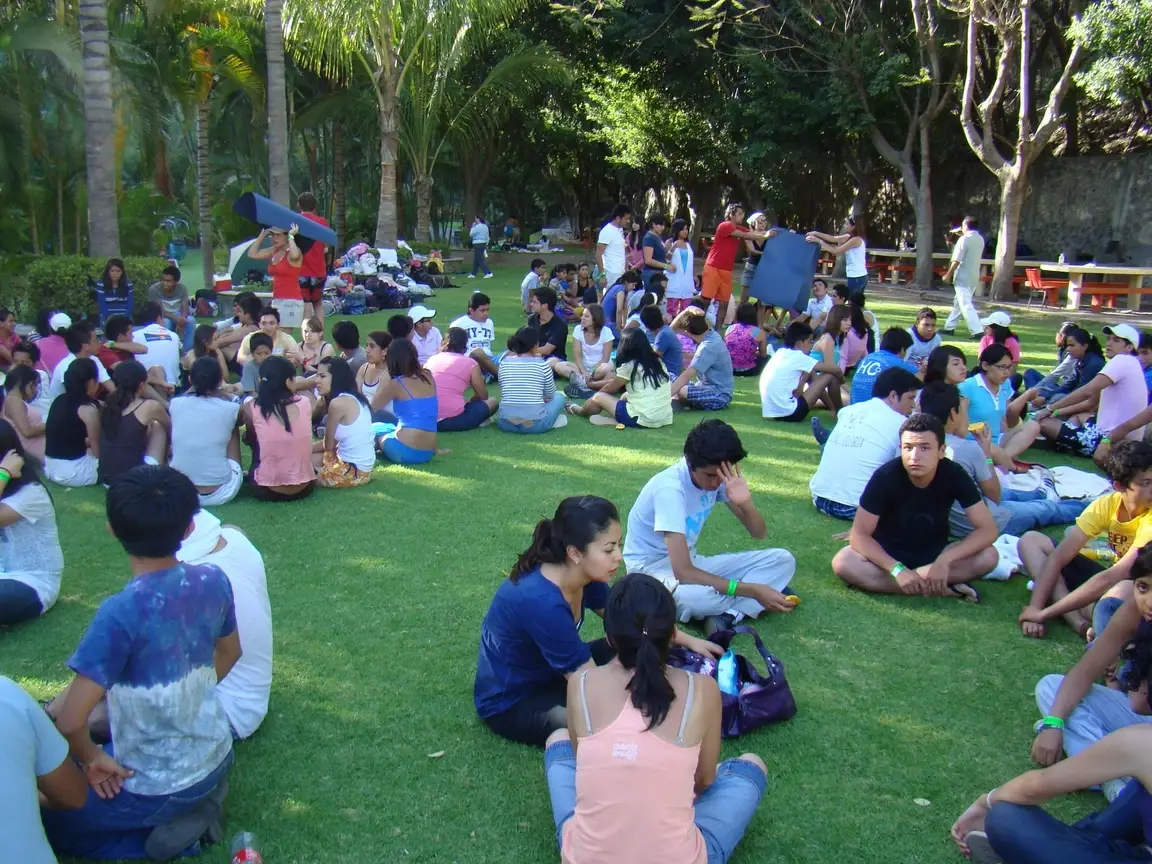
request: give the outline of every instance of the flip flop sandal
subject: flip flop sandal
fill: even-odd
[[[971,831],[965,837],[965,843],[968,847],[971,861],[975,864],[1003,864],[1003,860],[993,849],[984,831]]]
[[[968,583],[958,583],[949,587],[953,594],[961,598],[966,602],[974,604],[978,604],[982,601],[979,592]]]

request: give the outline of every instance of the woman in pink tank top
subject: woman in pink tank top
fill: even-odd
[[[269,501],[289,501],[305,497],[313,491],[317,475],[311,458],[312,442],[312,403],[309,391],[294,393],[288,388],[295,375],[295,368],[291,362],[281,356],[269,356],[260,366],[260,378],[257,396],[243,405],[241,412],[245,433],[244,440],[252,447],[253,467],[249,476],[250,488],[257,499]]]
[[[546,746],[545,767],[563,864],[721,864],[728,861],[755,812],[766,786],[766,767],[753,753],[717,765],[721,735],[721,701],[718,686],[712,678],[667,668],[668,649],[677,636],[675,600],[663,584],[649,575],[628,574],[611,589],[605,609],[605,632],[618,657],[604,666],[585,670],[569,678],[568,729],[553,733]]]

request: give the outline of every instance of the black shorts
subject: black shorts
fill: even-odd
[[[1094,576],[1108,568],[1097,561],[1079,553],[1060,573],[1069,592],[1073,591],[1082,585]]]
[[[302,302],[315,304],[322,302],[322,298],[323,288],[326,280],[322,277],[301,277],[298,279]]]
[[[771,418],[780,422],[801,422],[809,415],[810,407],[804,398],[797,398],[797,407],[789,416]]]

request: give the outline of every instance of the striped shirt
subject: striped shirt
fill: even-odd
[[[539,420],[545,416],[545,402],[551,400],[556,394],[555,382],[552,370],[543,358],[535,357],[509,356],[500,361],[498,379],[501,391],[499,414],[501,418],[516,420]]]

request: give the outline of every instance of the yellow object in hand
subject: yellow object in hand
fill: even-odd
[[[793,594],[794,595],[786,595],[784,599],[791,602],[795,605],[799,605],[801,601],[799,597]]]
[[[985,429],[986,425],[983,421],[969,424],[968,431],[974,434],[980,434]]]

